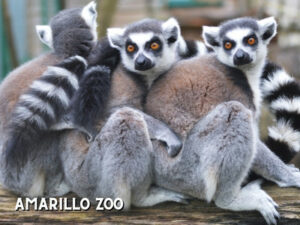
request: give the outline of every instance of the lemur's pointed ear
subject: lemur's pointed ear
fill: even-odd
[[[53,44],[52,31],[51,27],[48,25],[37,25],[36,27],[36,31],[39,38],[43,43],[47,45],[51,48],[53,48]]]
[[[163,34],[165,38],[168,42],[168,43],[172,43],[176,42],[181,34],[181,32],[180,27],[178,22],[175,18],[171,17],[173,18],[169,18],[166,22],[165,21],[162,25]]]
[[[123,37],[125,29],[123,28],[108,28],[107,31],[107,36],[111,46],[114,48],[121,49],[124,43]]]
[[[202,36],[206,45],[209,47],[214,49],[215,48],[220,46],[219,41],[219,32],[220,28],[215,26],[203,26],[203,29]]]
[[[96,20],[97,16],[96,3],[97,2],[93,1],[91,2],[82,8],[81,15],[81,16],[88,26],[92,28],[92,29],[96,29],[97,25]]]
[[[277,23],[274,17],[269,17],[258,21],[258,23],[262,39],[263,40],[267,43],[269,43],[272,38],[276,35],[277,31]]]

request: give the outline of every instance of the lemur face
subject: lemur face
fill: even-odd
[[[121,28],[112,28],[108,29],[108,38],[112,47],[119,49],[122,57],[122,62],[127,69],[132,72],[143,75],[152,76],[160,75],[169,69],[177,60],[177,50],[179,39],[180,31],[178,23],[173,17],[165,22],[152,19],[146,19],[132,24],[123,29]]]
[[[258,21],[251,18],[241,18],[228,21],[218,27],[203,27],[203,35],[206,45],[214,49],[219,60],[228,66],[241,68],[253,65],[260,61],[265,59],[267,52],[267,46],[271,39],[275,36],[277,24],[273,17],[271,17]]]
[[[52,18],[49,25],[37,25],[36,28],[37,33],[40,40],[51,48],[53,48],[53,41],[55,37],[63,31],[69,28],[75,29],[76,28],[89,29],[93,35],[95,42],[97,39],[97,24],[96,17],[97,19],[96,3],[93,1],[88,4],[82,8],[71,9],[67,9],[62,11]]]

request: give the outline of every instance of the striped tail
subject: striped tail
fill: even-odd
[[[270,108],[276,119],[276,124],[268,129],[269,131],[266,143],[271,150],[286,163],[290,162],[300,149],[300,84],[278,65],[268,62],[265,66],[262,78],[262,91],[264,100],[268,103]]]
[[[201,56],[206,54],[210,52],[210,50],[208,47],[207,48],[203,42],[194,40],[187,40],[181,39],[179,43],[179,55],[181,59],[185,59],[197,56]]]
[[[81,57],[75,56],[65,60],[61,63],[57,65],[49,67],[41,76],[41,77],[33,82],[29,88],[29,90],[21,96],[13,111],[11,119],[9,123],[9,136],[4,147],[5,153],[5,157],[7,165],[14,166],[18,168],[22,168],[30,157],[36,155],[40,139],[54,124],[58,122],[62,115],[65,114],[69,107],[71,99],[78,87],[78,82],[79,78],[86,68],[86,61]]]

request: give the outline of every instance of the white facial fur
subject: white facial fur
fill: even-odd
[[[108,34],[108,38],[112,47],[116,48],[120,51],[123,65],[130,71],[142,75],[147,76],[147,81],[149,86],[157,77],[171,68],[178,59],[179,53],[178,51],[179,45],[183,40],[181,36],[178,22],[173,18],[171,18],[162,24],[162,33],[158,34],[150,31],[148,32],[139,32],[129,33],[129,35],[124,38],[124,34],[127,28],[109,28],[107,32]],[[149,69],[144,71],[136,70],[135,64],[137,57],[142,54],[150,60],[151,60],[153,67]],[[158,38],[161,42],[162,48],[160,54],[156,54],[146,49],[146,43],[150,41],[154,36]],[[134,54],[129,55],[126,50],[126,40],[128,39],[136,45],[138,49]],[[168,45],[168,40],[175,37],[175,42]]]
[[[96,3],[97,2],[93,1],[91,2],[83,8],[81,12],[81,16],[86,23],[91,29],[91,31],[94,37],[94,41],[98,40],[97,39],[97,20],[96,22],[97,16]]]
[[[130,58],[128,54],[126,53],[126,49],[124,48],[121,49],[121,53],[122,61],[124,65],[128,70],[132,71],[142,75],[149,76],[149,78],[155,79],[157,76],[170,69],[170,68],[177,60],[176,55],[177,57],[176,45],[169,46],[165,40],[162,35],[157,35],[163,43],[163,47],[162,51],[161,56],[156,56],[146,51],[145,50],[145,43],[149,41],[154,37],[154,33],[149,32],[147,33],[133,33],[129,35],[129,38],[137,45],[139,50],[135,54],[133,58]],[[144,71],[140,71],[135,69],[135,61],[140,54],[144,55],[154,63],[154,67],[148,70]]]
[[[262,60],[265,60],[265,58],[267,54],[267,47],[259,38],[257,49],[252,49],[251,46],[243,44],[243,39],[249,35],[254,31],[249,28],[237,28],[227,32],[226,36],[231,39],[235,41],[236,45],[229,55],[224,48],[225,47],[219,48],[218,48],[216,52],[219,60],[225,64],[230,65],[228,66],[236,67],[233,60],[234,56],[238,50],[239,49],[243,50],[243,51],[248,53],[252,61],[249,65],[245,65],[245,67],[252,66],[250,65],[255,65]],[[241,66],[240,69],[243,69],[244,66]]]
[[[53,44],[52,31],[51,27],[48,25],[37,25],[36,27],[36,31],[39,38],[42,42],[51,48],[53,48]]]

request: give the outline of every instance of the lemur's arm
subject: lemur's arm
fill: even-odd
[[[281,67],[271,62],[267,62],[264,68],[261,81],[261,86],[263,98],[269,106],[276,118],[276,124],[269,129],[268,139],[266,143],[271,150],[285,162],[290,162],[300,149],[300,83],[292,77]]]
[[[79,84],[79,89],[76,93],[73,99],[71,113],[72,121],[77,127],[81,127],[93,136],[96,132],[96,127],[95,129],[96,121],[100,120],[103,115],[105,111],[109,95],[111,83],[111,76],[114,70],[117,66],[119,62],[119,51],[111,47],[106,37],[98,42],[96,46],[92,51],[88,58],[89,69],[85,73]]]
[[[159,120],[156,119],[151,116],[140,111],[140,113],[144,115],[143,116],[147,124],[148,130],[150,137],[151,140],[158,140],[162,142],[166,145],[168,154],[169,156],[174,157],[179,153],[182,147],[182,142],[178,136],[164,123]]]

